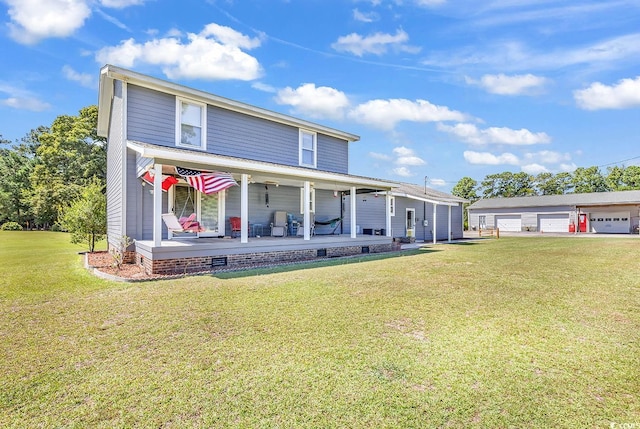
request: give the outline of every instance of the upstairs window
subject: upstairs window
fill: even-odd
[[[206,149],[206,104],[178,98],[176,108],[177,112],[176,129],[176,138],[177,146],[200,149]]]
[[[300,130],[299,137],[299,162],[300,166],[316,168],[317,164],[317,138],[316,133]]]

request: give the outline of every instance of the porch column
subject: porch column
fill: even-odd
[[[303,190],[303,230],[304,234],[303,239],[306,240],[310,240],[311,235],[310,234],[311,228],[310,199],[311,189],[309,181],[304,181]]]
[[[392,236],[391,227],[391,199],[392,197],[390,192],[386,192],[386,233],[387,238]]]
[[[448,242],[451,243],[452,227],[452,207],[450,204],[448,207]]]
[[[350,237],[353,238],[357,238],[356,211],[356,187],[351,187],[350,192],[350,224],[351,222],[350,229],[351,232]]]
[[[244,173],[241,176],[241,211],[240,215],[241,219],[241,243],[248,243],[248,186],[249,178],[248,174]]]
[[[433,202],[433,244],[437,244],[437,204]]]
[[[154,246],[161,247],[162,235],[162,198],[163,194],[162,189],[162,164],[154,164],[153,170],[154,174],[153,189],[153,238]]]

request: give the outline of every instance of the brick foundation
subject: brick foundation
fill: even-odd
[[[231,254],[221,257],[195,257],[174,259],[152,260],[136,254],[134,262],[143,267],[147,273],[164,275],[175,274],[182,274],[208,271],[212,272],[230,270],[252,268],[263,266],[326,259],[337,257],[352,256],[367,253],[380,253],[395,250],[393,243],[387,244],[375,244],[364,246],[351,246],[328,248],[298,250],[290,251],[279,251],[239,254]]]

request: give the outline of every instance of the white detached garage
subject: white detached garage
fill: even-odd
[[[487,226],[493,226],[503,231],[527,231],[568,233],[639,233],[640,215],[640,190],[629,191],[537,196],[506,198],[481,199],[470,205],[468,209],[469,229],[484,228],[485,222]]]

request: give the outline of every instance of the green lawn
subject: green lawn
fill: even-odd
[[[640,425],[640,240],[636,238],[505,238],[461,245],[440,245],[394,257],[363,258],[360,262],[297,266],[276,272],[197,277],[133,284],[114,283],[95,278],[83,269],[78,246],[70,245],[66,234],[37,232],[0,232],[0,427],[107,427],[333,427],[337,428],[478,427],[610,427],[611,423]]]

